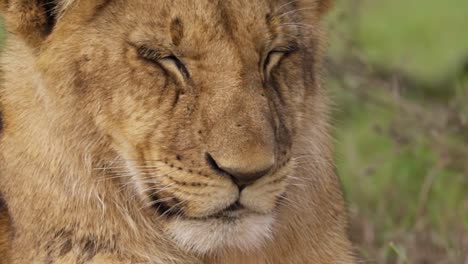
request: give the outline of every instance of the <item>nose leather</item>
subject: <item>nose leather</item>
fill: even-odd
[[[237,159],[236,158],[237,162],[232,162],[232,159],[229,163],[229,166],[210,154],[207,154],[207,159],[212,168],[222,174],[230,176],[234,182],[240,187],[244,187],[252,184],[256,181],[268,174],[272,169],[275,162],[273,153],[265,153],[261,157],[257,157],[254,162],[250,162],[253,160],[245,159]]]

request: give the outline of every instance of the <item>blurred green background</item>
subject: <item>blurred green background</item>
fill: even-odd
[[[345,186],[351,219],[351,234],[363,263],[468,264],[468,0],[336,0],[335,8],[327,17],[330,28],[330,51],[326,61],[326,84],[334,101],[333,114],[336,141],[338,169]]]
[[[335,8],[328,17],[330,28],[330,52],[326,61],[327,75],[326,82],[334,100],[334,119],[338,167],[346,190],[352,222],[351,235],[356,244],[363,263],[427,263],[468,264],[468,1],[464,0],[337,0]]]

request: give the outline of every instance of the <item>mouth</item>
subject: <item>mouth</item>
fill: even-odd
[[[283,204],[282,198],[286,193],[288,181],[286,180],[292,169],[292,162],[282,166],[273,173],[247,186],[240,186],[227,177],[219,177],[220,175],[207,175],[198,173],[180,168],[173,169],[169,163],[167,167],[159,167],[158,171],[154,173],[152,181],[145,181],[145,171],[141,172],[142,176],[137,178],[137,186],[149,217],[156,217],[165,234],[181,249],[199,254],[203,254],[228,249],[239,249],[246,252],[258,249],[274,236],[276,216]]]
[[[247,252],[261,248],[264,244],[274,236],[276,215],[282,204],[281,198],[285,195],[285,189],[282,193],[276,192],[270,197],[259,197],[257,192],[264,192],[261,185],[258,190],[254,185],[252,189],[247,188],[234,195],[223,205],[215,205],[215,209],[206,214],[193,213],[197,205],[201,204],[208,209],[211,203],[217,204],[223,200],[219,199],[195,202],[197,200],[182,200],[187,197],[173,198],[177,196],[169,192],[155,192],[146,197],[152,203],[152,208],[162,221],[164,231],[182,250],[202,254],[228,249],[237,249]]]
[[[207,218],[226,219],[224,220],[235,219],[247,214],[252,214],[253,212],[247,209],[242,205],[241,206],[240,202],[235,202],[227,208],[222,210],[219,212]]]
[[[171,219],[176,217],[181,218],[188,220],[195,220],[204,221],[212,219],[223,220],[230,221],[238,219],[244,216],[251,215],[264,215],[250,210],[237,201],[225,208],[211,215],[203,217],[191,217],[186,215],[183,210],[184,209],[177,205],[182,203],[181,202],[173,201],[176,205],[172,205],[164,201],[164,198],[161,198],[155,195],[151,195],[151,199],[153,202],[153,208],[158,212],[160,216],[167,219]]]
[[[272,237],[274,218],[274,211],[271,214],[259,213],[249,209],[238,201],[215,213],[204,217],[192,217],[185,214],[183,208],[177,205],[176,201],[163,202],[165,198],[152,197],[153,201],[158,201],[154,206],[154,208],[164,220],[166,234],[182,249],[188,252],[192,252],[203,255],[210,252],[214,252],[228,248],[239,249],[246,252],[259,248]]]
[[[203,218],[178,217],[174,218],[167,222],[165,229],[166,234],[183,250],[201,255],[217,252],[228,249],[236,249],[245,252],[251,252],[259,249],[269,240],[273,238],[274,230],[275,214],[262,214],[256,213],[238,204],[233,204],[227,208],[213,215]]]
[[[164,198],[161,197],[156,194],[151,194],[150,197],[151,202],[151,206],[154,210],[158,212],[161,217],[172,218],[177,216],[183,214],[183,210],[178,205],[177,207],[177,203],[172,205]]]

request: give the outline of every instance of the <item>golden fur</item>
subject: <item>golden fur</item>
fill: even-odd
[[[327,99],[319,83],[323,36],[319,20],[330,4],[328,0],[160,0],[58,0],[52,1],[2,0],[2,8],[9,33],[1,63],[3,75],[0,102],[3,125],[0,137],[0,191],[4,201],[0,216],[0,262],[16,264],[31,263],[123,263],[238,263],[249,264],[354,263],[351,245],[346,235],[347,221],[342,192],[334,170],[327,118]]]

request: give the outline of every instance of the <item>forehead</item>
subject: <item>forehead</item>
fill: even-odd
[[[163,21],[174,17],[175,16],[183,18],[195,24],[200,25],[220,26],[224,24],[228,19],[232,27],[238,24],[244,24],[252,21],[261,19],[264,15],[272,12],[277,4],[282,0],[267,0],[175,0],[161,0],[157,1],[139,0],[125,1],[127,0],[119,0],[126,8],[126,12],[141,12],[137,14],[135,13],[132,15],[138,15],[141,19],[145,13],[144,17],[152,17],[147,15],[153,15],[153,19]]]
[[[222,43],[223,40],[233,42],[234,40],[243,42],[242,45],[253,45],[270,41],[282,34],[292,36],[294,28],[291,22],[299,20],[293,11],[297,8],[296,1],[285,0],[169,0],[149,1],[145,0],[119,0],[121,12],[125,14],[126,18],[132,21],[136,31],[140,32],[139,37],[144,38],[153,38],[157,36],[161,38],[176,37],[176,44],[203,43]]]

